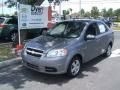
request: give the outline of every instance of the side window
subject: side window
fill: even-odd
[[[92,24],[88,26],[86,33],[86,37],[88,35],[96,35],[94,36],[98,35],[98,31],[99,31],[98,27],[96,23],[92,23]]]
[[[12,19],[8,20],[7,24],[17,24],[17,20],[15,19]]]
[[[12,19],[9,19],[7,23],[8,24],[13,24]]]
[[[106,26],[102,23],[98,23],[98,27],[100,31],[100,33],[108,32],[107,31]]]

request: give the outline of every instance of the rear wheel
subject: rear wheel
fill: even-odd
[[[78,56],[74,57],[69,65],[68,69],[67,74],[69,77],[73,77],[77,76],[80,72],[81,66],[81,61],[80,57],[76,57]]]
[[[105,53],[104,54],[105,57],[109,57],[112,53],[112,46],[109,44],[107,48]]]
[[[45,28],[44,27],[41,31],[41,34],[44,35],[47,33],[47,29]]]
[[[17,32],[12,32],[10,35],[10,40],[14,42],[17,36]]]

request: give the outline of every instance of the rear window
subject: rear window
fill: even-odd
[[[18,24],[17,19],[9,19],[7,23],[8,24]]]
[[[4,22],[4,18],[0,18],[0,24]]]

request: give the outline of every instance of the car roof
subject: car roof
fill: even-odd
[[[0,18],[9,19],[13,19],[11,18],[17,19],[17,17],[13,16],[6,17],[4,16],[2,17],[0,17]]]
[[[93,19],[73,19],[69,20],[65,20],[60,22],[83,22],[87,23],[96,22],[101,22],[101,20]]]
[[[10,18],[8,17],[0,17],[0,18],[4,18],[5,19],[6,18]]]

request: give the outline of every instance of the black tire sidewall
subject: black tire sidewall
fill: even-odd
[[[108,57],[112,54],[108,55],[107,51],[108,53],[108,48],[111,47],[111,54],[112,52],[112,46],[109,44],[107,47],[106,52],[104,54],[105,57]]]
[[[14,41],[12,39],[12,35],[15,34],[15,38],[17,37],[17,32],[14,32],[10,33],[10,35],[9,40],[10,38],[10,40],[14,42],[16,40],[14,38]]]
[[[72,78],[75,77],[80,74],[81,68],[81,59],[78,57],[73,57],[68,67],[67,73],[67,77],[68,76]],[[75,60],[79,60],[80,66],[78,73],[75,75],[72,74],[71,70],[71,66],[74,61]],[[76,59],[77,58],[79,59]]]

